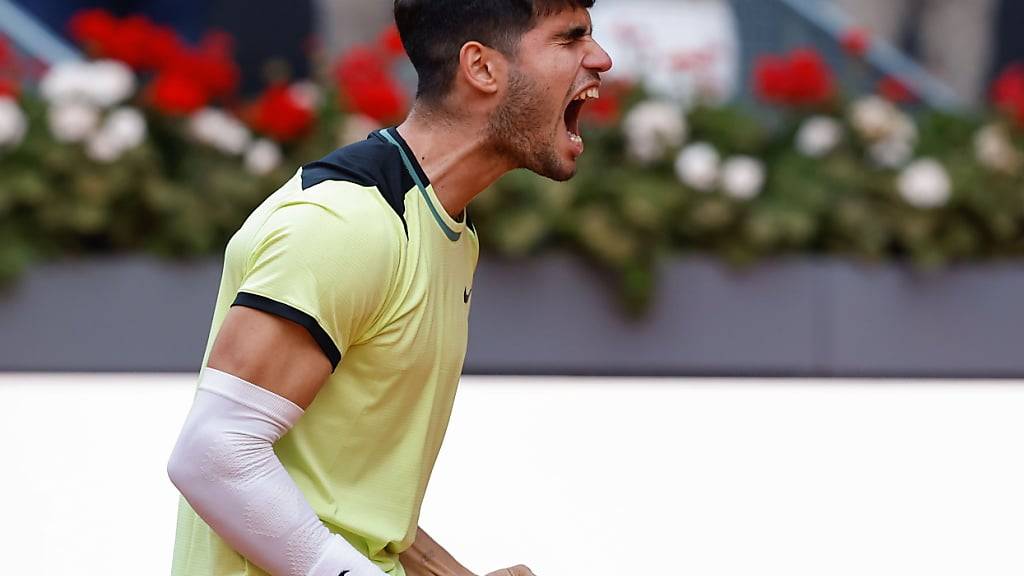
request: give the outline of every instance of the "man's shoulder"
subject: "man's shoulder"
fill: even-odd
[[[320,159],[302,167],[300,183],[303,191],[312,191],[322,187],[335,188],[337,184],[345,184],[374,189],[385,202],[405,224],[405,194],[416,185],[405,169],[400,155],[394,147],[373,132],[366,140],[340,148]],[[343,201],[348,199],[339,197],[335,199]]]

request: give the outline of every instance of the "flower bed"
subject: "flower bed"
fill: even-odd
[[[586,152],[575,180],[559,185],[525,173],[512,173],[475,201],[471,207],[487,251],[519,257],[554,247],[569,248],[610,271],[630,310],[643,310],[655,285],[659,261],[672,252],[707,252],[741,264],[786,254],[829,254],[868,260],[910,260],[921,266],[1021,255],[1024,247],[1024,67],[1011,67],[995,82],[991,112],[957,115],[920,108],[899,79],[885,79],[876,95],[843,96],[838,79],[814,51],[802,50],[765,57],[754,70],[763,110],[751,111],[732,106],[699,106],[689,109],[644,94],[642,87],[607,81],[600,100],[585,109]],[[46,72],[36,91],[12,83],[19,61],[0,45],[0,276],[15,277],[29,262],[58,255],[145,251],[176,257],[217,253],[245,216],[298,166],[379,126],[401,120],[409,101],[392,74],[404,61],[394,30],[387,31],[375,45],[356,48],[310,83],[277,78],[254,100],[236,95],[238,72],[230,54],[230,39],[214,33],[197,46],[187,46],[170,31],[140,17],[118,19],[102,11],[86,11],[71,22],[72,34],[95,60],[59,65]],[[871,39],[854,30],[844,43],[851,60],[859,62]]]

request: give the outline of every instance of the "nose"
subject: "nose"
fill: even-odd
[[[608,71],[612,68],[613,64],[611,57],[596,40],[592,42],[592,49],[587,54],[583,62],[583,66],[588,69],[599,73],[603,73]]]

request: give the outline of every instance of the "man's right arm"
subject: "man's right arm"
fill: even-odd
[[[313,511],[273,451],[273,444],[291,429],[316,396],[333,368],[318,344],[304,327],[273,315],[243,307],[231,308],[218,334],[189,415],[168,465],[168,475],[193,509],[232,548],[274,576],[381,576],[383,572],[341,537],[330,533]]]
[[[232,374],[286,399],[303,409],[308,408],[334,369],[320,347],[305,328],[291,321],[251,308],[236,306],[231,308],[218,333],[207,364],[211,368]]]

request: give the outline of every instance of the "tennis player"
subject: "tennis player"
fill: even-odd
[[[560,182],[573,176],[584,147],[577,121],[586,99],[598,97],[600,74],[611,67],[610,58],[591,36],[590,0],[396,0],[395,15],[403,43],[419,75],[417,98],[407,120],[303,167],[251,215],[229,243],[208,346],[194,401],[168,465],[169,476],[181,494],[172,572],[173,576],[380,576],[473,575],[417,526],[422,499],[446,429],[464,359],[478,240],[465,208],[469,202],[504,173],[522,167]],[[490,573],[506,576],[530,575],[529,569],[519,566]]]

